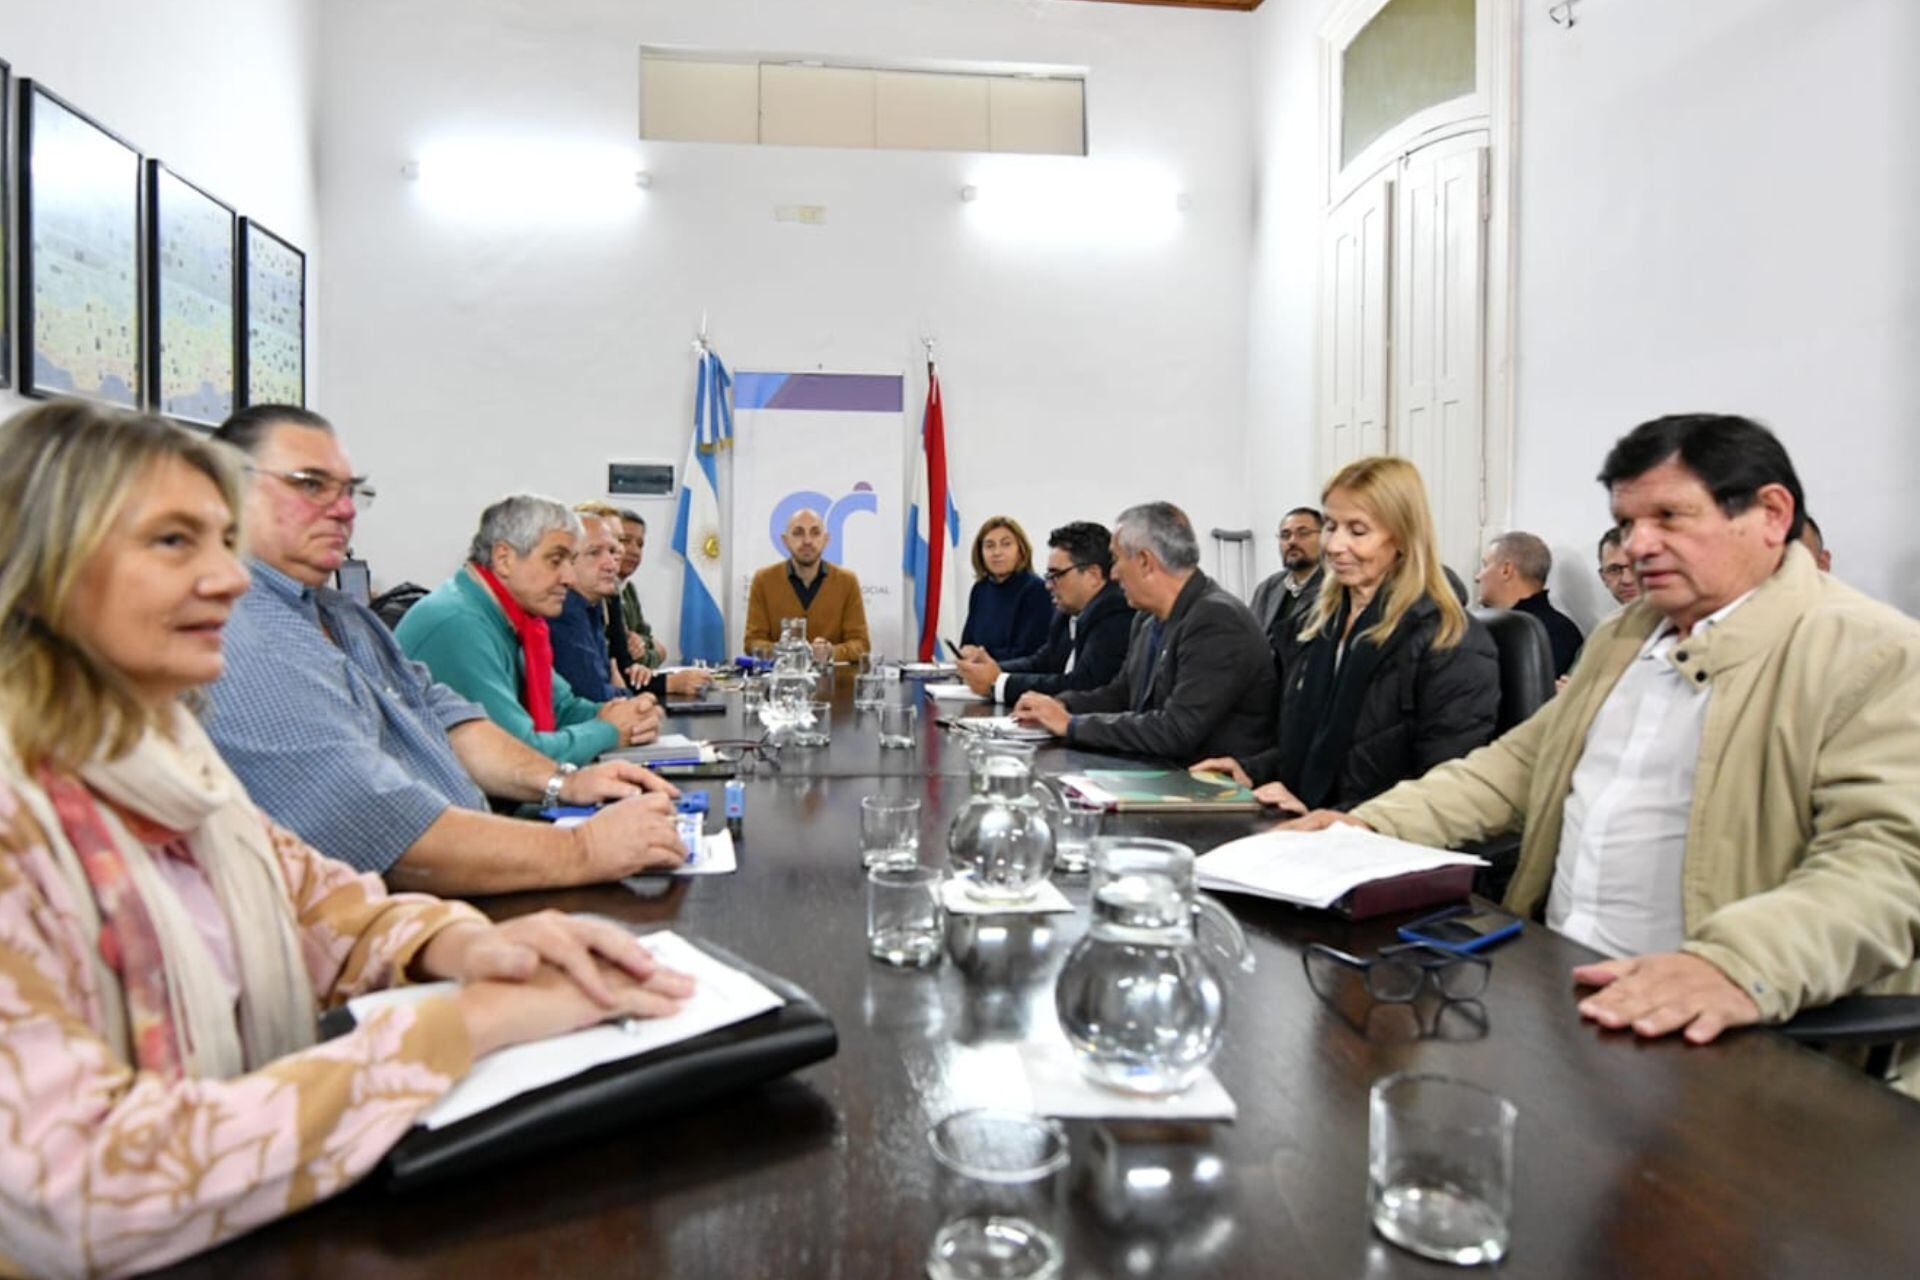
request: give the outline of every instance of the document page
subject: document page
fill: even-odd
[[[1485,865],[1484,858],[1417,845],[1347,825],[1337,825],[1318,832],[1268,832],[1229,842],[1196,859],[1197,882],[1204,888],[1253,894],[1324,909],[1360,884],[1450,865]]]
[[[525,1093],[572,1077],[603,1064],[648,1053],[767,1012],[785,1003],[782,998],[752,977],[717,960],[669,930],[645,935],[642,940],[660,963],[694,976],[697,990],[672,1017],[606,1024],[497,1051],[477,1061],[468,1075],[423,1116],[420,1123],[432,1131],[479,1114]],[[450,982],[420,985],[370,994],[348,1002],[357,1019],[379,1009],[452,992],[458,985]]]

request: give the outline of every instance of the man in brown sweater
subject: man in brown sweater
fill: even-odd
[[[793,514],[782,537],[790,558],[756,571],[751,587],[744,640],[749,652],[756,643],[775,641],[782,621],[804,616],[816,661],[854,661],[869,650],[869,636],[859,578],[849,569],[831,565],[822,558],[829,539],[820,513],[804,509]]]

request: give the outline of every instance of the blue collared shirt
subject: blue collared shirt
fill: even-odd
[[[385,873],[450,805],[485,811],[486,798],[459,761],[446,734],[455,726],[486,716],[483,708],[433,680],[424,666],[408,659],[375,613],[338,591],[307,586],[256,560],[249,563],[254,585],[239,601],[224,633],[225,673],[207,689],[206,729],[257,805],[320,851],[359,869]]]

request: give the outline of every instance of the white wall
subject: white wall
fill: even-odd
[[[316,0],[106,0],[0,0],[0,53],[17,76],[37,79],[130,142],[308,252],[310,312],[321,274],[315,168],[316,113],[313,70],[317,40]],[[308,355],[310,390],[321,347],[310,319]],[[0,417],[32,402],[0,391]]]
[[[1601,601],[1591,550],[1607,519],[1603,492],[1592,480],[1608,443],[1633,423],[1669,411],[1745,412],[1770,424],[1789,447],[1843,578],[1912,612],[1920,608],[1920,372],[1920,173],[1913,130],[1920,124],[1920,7],[1909,0],[1607,0],[1581,4],[1577,27],[1561,30],[1528,5],[1523,50],[1515,524],[1546,536],[1561,563],[1554,586],[1591,616]]]
[[[918,429],[920,331],[937,335],[957,491],[969,523],[995,510],[1015,515],[1037,536],[1068,518],[1110,518],[1123,504],[1155,496],[1182,502],[1201,528],[1245,525],[1244,432],[1248,220],[1245,15],[1034,0],[494,0],[333,0],[325,7],[322,184],[330,273],[321,322],[330,349],[323,401],[384,493],[357,540],[381,579],[438,582],[454,565],[483,502],[517,487],[578,499],[599,493],[608,458],[681,458],[691,413],[690,337],[705,311],[716,347],[734,369],[910,372],[910,425]],[[403,161],[436,140],[509,134],[631,143],[637,131],[638,49],[642,43],[866,58],[1036,62],[1087,67],[1092,160],[1046,160],[1078,171],[1120,159],[1164,166],[1193,200],[1170,239],[1120,248],[986,236],[957,192],[980,173],[980,156],[635,143],[655,186],[612,216],[553,225],[501,216],[447,216],[397,173]],[[680,568],[666,548],[671,505],[660,501],[641,587],[651,615],[673,634]],[[774,222],[774,206],[824,204],[825,227]]]
[[[1280,569],[1274,533],[1285,511],[1300,505],[1318,505],[1323,475],[1316,464],[1314,423],[1319,249],[1322,217],[1317,32],[1329,0],[1270,0],[1255,11],[1249,50],[1253,62],[1252,109],[1256,228],[1249,276],[1250,304],[1246,454],[1259,578]]]
[[[1592,550],[1609,517],[1595,476],[1608,445],[1637,422],[1665,412],[1701,410],[1748,413],[1774,426],[1790,449],[1844,578],[1911,611],[1920,610],[1920,506],[1912,498],[1920,466],[1920,247],[1920,164],[1911,134],[1920,117],[1920,7],[1909,0],[1586,0],[1571,31],[1547,21],[1544,3],[1522,3],[1515,458],[1512,524],[1541,534],[1555,549],[1554,596],[1584,623],[1606,612]],[[1310,473],[1317,245],[1315,40],[1328,0],[1274,1],[1256,12],[1252,37],[1259,216],[1251,284],[1248,455],[1258,529],[1269,532],[1285,508],[1318,492]],[[1277,567],[1271,540],[1262,542],[1263,571]]]

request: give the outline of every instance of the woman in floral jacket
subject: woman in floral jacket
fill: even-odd
[[[237,552],[240,479],[226,452],[160,420],[54,401],[0,425],[0,1275],[115,1274],[161,1266],[333,1194],[361,1177],[480,1054],[612,1017],[670,1012],[691,988],[618,928],[545,915],[493,927],[469,907],[418,895],[394,895],[276,827],[253,807],[181,700],[220,673],[222,624],[248,581]],[[343,1037],[316,1044],[318,1009],[407,980],[459,979],[453,995],[376,1012]]]

